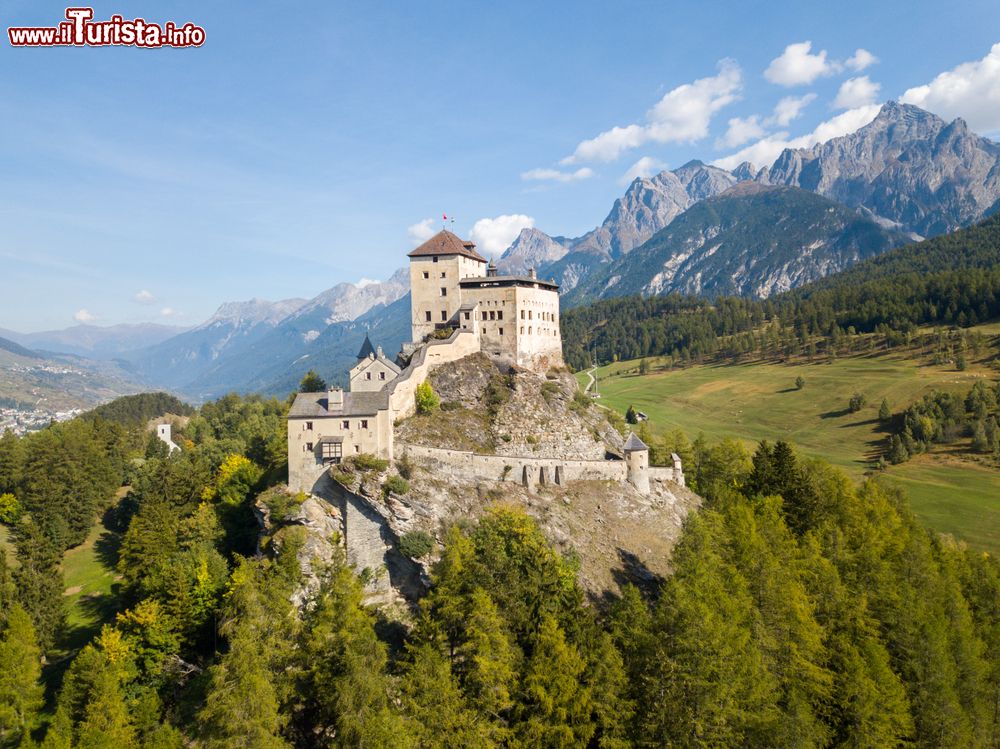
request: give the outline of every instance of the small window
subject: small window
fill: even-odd
[[[312,452],[314,448],[314,446],[312,442],[307,442],[305,445],[305,451],[308,452]]]
[[[438,261],[438,256],[433,256],[432,258],[432,262],[435,263],[439,262]]]
[[[489,314],[489,319],[491,320],[495,320],[495,313],[494,311],[490,311]]]
[[[360,453],[360,445],[355,445],[355,452],[356,454]]]
[[[364,419],[363,418],[360,422],[360,428],[363,429],[368,429],[368,420]]]
[[[522,310],[520,312],[520,319],[525,319],[525,312],[526,311]]]
[[[444,271],[442,271],[440,275],[441,278],[446,278],[446,272]]]
[[[440,290],[440,296],[444,297],[447,296],[447,288],[445,287],[441,287]]]
[[[426,311],[426,321],[430,323],[432,319],[432,315],[431,311]]]
[[[470,314],[469,312],[465,312],[464,314],[464,318],[465,320],[469,320],[470,318]]]
[[[488,315],[487,311],[482,311],[482,320],[484,320],[484,321],[488,319]]]
[[[533,319],[533,312],[532,310],[528,310],[528,319],[531,320]]]
[[[304,425],[304,430],[308,431],[312,431],[313,429],[313,422],[309,421],[306,421]]]
[[[499,329],[498,327],[498,332],[501,337],[504,333],[504,330],[501,326]]]
[[[498,311],[497,314],[497,320],[503,321],[503,313],[502,311]]]
[[[448,318],[447,315],[447,311],[442,309],[441,314],[441,321],[446,322]]]
[[[532,326],[529,326],[528,329],[528,334],[531,335],[532,333]]]
[[[341,425],[342,429],[346,430],[350,428],[350,424],[349,420],[342,420]]]
[[[379,372],[379,379],[381,380],[385,380],[386,378],[386,374],[383,370],[383,372]]]
[[[524,334],[525,330],[523,325],[521,326],[520,327],[520,334]]]
[[[366,380],[370,381],[372,378],[372,374],[371,372],[367,372],[365,373],[366,377]]]

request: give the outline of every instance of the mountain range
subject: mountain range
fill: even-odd
[[[761,298],[807,283],[908,242],[970,225],[1000,208],[1000,145],[974,134],[960,118],[950,123],[916,107],[890,102],[864,128],[807,149],[787,149],[769,166],[742,164],[731,171],[697,161],[632,182],[599,226],[579,237],[550,236],[538,228],[524,229],[497,262],[502,273],[523,274],[530,268],[560,284],[565,307],[625,294],[737,294]],[[122,375],[150,387],[166,387],[195,401],[215,397],[232,390],[283,395],[293,389],[306,371],[314,368],[331,382],[342,382],[366,333],[391,356],[409,336],[408,272],[401,268],[384,282],[340,283],[312,299],[224,303],[211,318],[190,330],[150,325],[76,328],[23,335],[0,330],[2,336],[29,348],[106,360]]]

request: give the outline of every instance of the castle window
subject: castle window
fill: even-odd
[[[442,271],[440,275],[441,278],[445,278],[446,276],[446,272]]]
[[[313,430],[313,422],[311,421],[307,421],[304,426],[305,430],[309,431]]]
[[[323,462],[327,463],[340,464],[342,457],[342,443],[323,442],[321,445]]]
[[[465,312],[464,314],[464,318],[465,320],[469,320],[470,318],[470,314],[469,312]]]
[[[447,320],[447,311],[442,309],[441,314],[441,320],[446,322]]]
[[[490,320],[495,320],[495,312],[490,310],[489,315]]]
[[[520,334],[524,334],[525,330],[523,325],[521,326],[520,327]]]
[[[503,320],[503,313],[502,311],[498,311],[497,314],[497,320]]]
[[[372,373],[370,372],[366,372],[366,380],[369,380],[369,382],[372,378]]]
[[[342,420],[341,425],[342,429],[346,430],[350,428],[349,425],[350,424],[349,420]]]
[[[441,287],[440,290],[440,295],[443,297],[447,296],[447,288],[445,287]]]
[[[433,256],[432,258],[432,262],[435,263],[439,262],[438,261],[438,256]]]
[[[531,335],[532,333],[532,326],[529,326],[528,329],[528,334]]]
[[[525,310],[521,310],[520,313],[520,317],[522,320],[525,319],[526,315],[525,314]]]
[[[368,429],[368,420],[363,418],[360,422],[360,428],[363,429]]]
[[[499,335],[501,335],[501,337],[504,333],[504,329],[501,327],[499,328],[498,329]]]
[[[430,323],[432,319],[432,315],[431,311],[426,311],[426,321]]]
[[[482,320],[484,320],[484,321],[488,319],[488,315],[487,311],[482,311]]]
[[[423,278],[425,279],[429,279],[429,272],[424,271],[423,274]]]
[[[386,373],[384,372],[379,372],[379,379],[381,380],[385,380],[386,378]]]
[[[312,452],[314,447],[312,442],[307,442],[305,445],[305,451],[308,452]]]
[[[531,320],[533,319],[533,312],[532,310],[528,310],[528,319]]]

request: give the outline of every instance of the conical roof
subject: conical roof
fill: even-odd
[[[643,450],[648,450],[648,446],[633,432],[631,432],[624,446],[624,451],[629,452]]]
[[[366,333],[364,341],[360,350],[357,356],[358,360],[366,359],[372,356],[375,356],[375,349],[370,340],[367,333]]]

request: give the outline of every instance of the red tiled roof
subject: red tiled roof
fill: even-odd
[[[485,263],[486,259],[475,251],[475,244],[470,241],[461,239],[456,235],[446,230],[442,230],[407,255],[410,257],[460,255]]]

